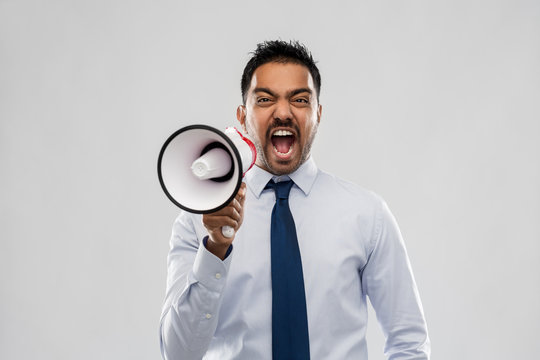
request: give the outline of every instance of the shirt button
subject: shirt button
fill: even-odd
[[[221,279],[222,276],[221,273],[216,273],[215,278],[217,279]]]
[[[206,319],[209,319],[213,316],[212,315],[208,313],[205,315]]]

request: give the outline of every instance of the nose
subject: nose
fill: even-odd
[[[280,99],[276,104],[276,106],[273,114],[275,119],[283,121],[290,120],[292,119],[291,104],[285,99]]]

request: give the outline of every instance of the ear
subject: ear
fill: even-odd
[[[319,104],[317,110],[317,123],[320,123],[320,121],[322,113],[322,105]]]
[[[237,109],[237,114],[236,112],[237,119],[240,123],[245,134],[247,131],[245,124],[246,116],[246,107],[243,105],[239,105]]]

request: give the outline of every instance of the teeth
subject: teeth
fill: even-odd
[[[287,130],[278,130],[272,134],[274,135],[272,136],[292,136],[293,134],[293,133]]]

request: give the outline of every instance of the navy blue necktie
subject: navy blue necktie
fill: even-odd
[[[288,198],[293,182],[289,181],[275,183],[271,180],[266,187],[276,190],[276,203],[272,211],[271,226],[271,265],[272,287],[272,340],[273,360],[301,360],[310,359],[308,327],[304,285],[301,258],[297,240],[296,227],[289,206]]]

